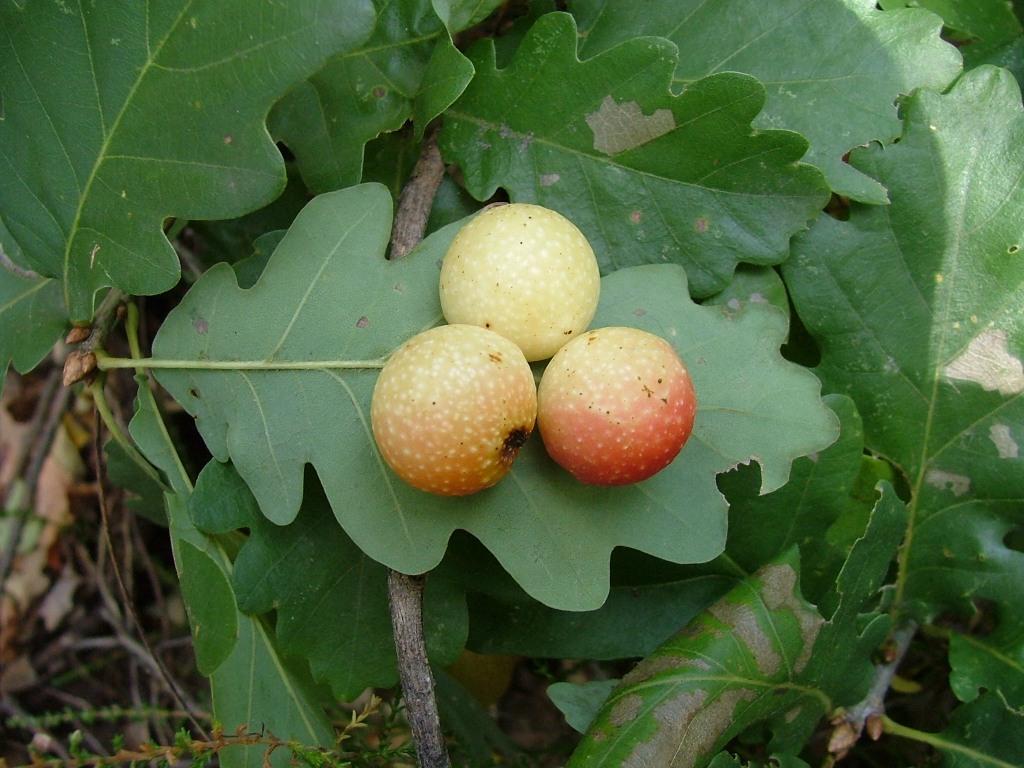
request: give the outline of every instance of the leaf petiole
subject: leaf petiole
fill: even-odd
[[[119,444],[129,458],[146,474],[154,480],[162,487],[167,487],[161,476],[154,468],[138,451],[117,422],[107,402],[102,383],[98,380],[91,385],[90,389],[97,412],[110,434],[112,439]]]
[[[926,732],[897,723],[885,715],[882,715],[884,732],[896,736],[927,744],[941,751],[952,752],[963,755],[980,765],[990,765],[999,768],[1014,768],[1014,765],[996,757],[978,751],[970,747],[947,739],[938,734]]]
[[[222,360],[181,360],[150,358],[122,358],[109,356],[98,350],[96,351],[97,367],[101,370],[132,368],[161,369],[221,370],[337,370],[380,369],[387,362],[386,358],[363,360],[329,360],[295,361],[253,360],[244,361]]]

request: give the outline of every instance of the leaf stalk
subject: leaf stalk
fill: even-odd
[[[148,358],[123,358],[110,356],[101,351],[96,351],[97,369],[102,370],[123,369],[128,368],[186,370],[263,370],[267,371],[312,370],[344,370],[381,369],[385,364],[388,358],[380,358],[364,360],[323,360],[301,361],[245,360],[238,361],[228,360],[195,360]]]

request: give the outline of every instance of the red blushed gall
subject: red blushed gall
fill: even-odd
[[[372,431],[383,459],[401,479],[422,491],[451,496],[467,495],[495,484],[506,474],[534,426],[537,406],[536,389],[532,372],[521,350],[512,342],[494,332],[470,325],[448,325],[431,329],[410,339],[391,356],[377,380],[371,407]]]
[[[551,457],[583,483],[608,486],[630,484],[649,478],[670,464],[692,433],[697,400],[689,373],[671,345],[662,338],[635,328],[608,327],[586,332],[562,348],[548,364],[540,384],[538,399],[538,424],[545,447]]]

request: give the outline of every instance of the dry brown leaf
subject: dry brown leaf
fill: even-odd
[[[3,396],[0,400],[0,488],[5,494],[18,470],[19,458],[22,454],[22,448],[30,424],[16,421],[7,408],[14,387],[5,387]]]
[[[72,570],[70,564],[66,564],[59,578],[46,595],[39,608],[38,612],[43,621],[46,630],[52,632],[70,612],[73,606],[73,598],[75,591],[81,582],[81,578]]]
[[[34,685],[38,679],[38,675],[26,656],[19,656],[9,663],[4,665],[3,669],[0,673],[0,694],[5,695],[16,693]]]
[[[69,495],[69,490],[76,481],[84,475],[84,466],[77,449],[69,438],[65,429],[61,427],[57,431],[49,454],[43,464],[36,490],[35,511],[37,516],[48,523],[40,540],[42,546],[48,547],[55,543],[61,529],[71,522]]]

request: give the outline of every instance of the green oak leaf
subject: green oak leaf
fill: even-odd
[[[914,5],[930,10],[942,17],[944,24],[955,33],[956,38],[978,40],[990,43],[1005,43],[1022,33],[1021,22],[1017,17],[1010,2],[1006,0],[880,0],[880,6],[886,10],[894,9]]]
[[[233,267],[236,274],[239,286],[243,288],[250,288],[257,282],[273,252],[285,235],[286,230],[272,230],[261,235],[254,241],[252,254],[234,263]]]
[[[1024,555],[1003,542],[1008,532],[1024,518],[1024,466],[1018,445],[1024,438],[1024,312],[1024,262],[1018,253],[1024,244],[1024,113],[1017,84],[1007,71],[984,67],[967,72],[945,96],[923,90],[906,102],[906,129],[898,145],[854,153],[851,163],[880,179],[890,190],[893,204],[884,209],[854,206],[848,223],[822,217],[805,237],[798,238],[784,272],[797,311],[822,348],[818,372],[830,390],[849,394],[864,417],[866,447],[902,468],[911,488],[910,528],[901,553],[894,597],[896,610],[925,620],[948,608],[969,614],[973,598],[992,599],[1016,625],[1024,611],[1019,585],[1024,577]]]
[[[775,736],[769,748],[783,752],[799,751],[819,720],[840,705],[853,704],[871,683],[871,652],[884,638],[891,623],[886,616],[862,613],[872,610],[888,564],[905,528],[906,512],[889,485],[885,486],[863,537],[854,546],[837,581],[838,606],[827,620],[802,597],[798,588],[799,564],[795,548],[742,580],[728,593],[629,672],[603,704],[566,768],[586,766],[706,765],[730,739],[757,722],[770,722]]]
[[[0,263],[0,393],[2,393],[8,367],[12,361],[15,369],[22,373],[30,371],[46,356],[67,328],[66,313],[63,306],[59,284],[54,280],[35,276],[20,266],[24,256],[0,217],[0,253],[25,274],[18,274]]]
[[[1024,85],[1024,36],[1020,36],[1007,43],[995,44],[989,44],[975,43],[961,48],[964,58],[965,68],[973,68],[987,64],[1008,69],[1014,76],[1020,85]]]
[[[50,278],[36,277],[21,277],[0,266],[0,391],[2,391],[8,367],[12,361],[16,370],[23,373],[32,369],[48,354],[67,328],[67,321],[59,282]]]
[[[442,321],[437,290],[440,260],[461,224],[450,225],[433,234],[408,258],[389,263],[383,257],[391,229],[392,202],[384,187],[370,184],[321,195],[302,211],[252,289],[241,290],[230,267],[218,264],[206,273],[168,316],[153,344],[158,379],[193,416],[210,452],[220,461],[230,460],[256,496],[263,514],[278,525],[293,521],[301,503],[304,464],[314,465],[339,523],[360,548],[376,561],[407,573],[420,573],[440,563],[451,533],[462,528],[483,542],[530,595],[554,607],[579,610],[600,606],[608,594],[608,556],[616,546],[630,547],[676,562],[701,562],[718,555],[724,543],[725,506],[714,477],[739,462],[755,458],[761,466],[765,493],[785,484],[793,459],[830,445],[836,436],[835,418],[820,401],[818,381],[807,370],[784,361],[778,352],[786,321],[775,309],[752,307],[737,317],[689,302],[685,272],[673,264],[623,270],[605,279],[595,325],[634,325],[668,338],[688,363],[701,403],[694,434],[676,462],[644,483],[612,489],[583,486],[552,463],[535,437],[524,447],[509,477],[492,489],[461,499],[430,496],[403,484],[385,467],[370,433],[369,406],[377,373],[387,355],[411,336]],[[687,488],[686,504],[679,504],[679,487]]]
[[[285,185],[284,164],[264,125],[268,108],[293,84],[315,71],[329,55],[359,43],[369,32],[373,17],[367,0],[338,5],[320,0],[305,0],[266,6],[255,14],[246,0],[198,3],[178,0],[154,7],[142,2],[0,4],[0,87],[5,99],[0,127],[0,205],[6,223],[32,269],[59,280],[67,313],[74,322],[91,319],[96,291],[112,285],[132,294],[156,294],[170,289],[180,278],[178,258],[161,229],[168,216],[189,219],[233,218],[273,200]],[[35,151],[23,151],[28,136]]]
[[[451,35],[497,7],[499,0],[474,0],[470,2],[432,2],[428,0],[373,0],[376,16],[374,31],[363,44],[336,55],[318,73],[294,88],[275,107],[270,117],[271,131],[295,153],[300,172],[310,190],[322,192],[353,185],[363,179],[364,146],[379,135],[396,130],[414,116],[420,136],[427,123],[458,97],[474,73],[470,61],[453,46]]]
[[[501,0],[431,0],[431,4],[436,14],[449,30],[458,31],[468,28],[482,21],[501,4]]]
[[[1007,709],[997,695],[990,693],[969,704],[963,705],[953,712],[949,726],[941,733],[924,733],[887,720],[885,728],[887,733],[897,736],[906,736],[914,741],[928,744],[942,755],[942,768],[1019,768],[1021,755],[1024,755],[1024,715]]]
[[[547,688],[548,697],[563,714],[568,724],[579,733],[585,733],[597,715],[601,707],[620,682],[619,678],[588,681],[580,684],[564,682],[555,682]]]
[[[148,467],[142,467],[132,459],[121,444],[111,438],[104,447],[106,457],[105,464],[106,474],[111,482],[125,493],[124,504],[126,508],[159,525],[166,526],[167,522],[164,499],[165,488],[159,479],[159,475]]]
[[[739,260],[761,264],[779,263],[787,256],[789,236],[802,229],[827,200],[825,182],[815,169],[799,163],[807,142],[791,132],[751,130],[750,124],[764,104],[764,88],[751,77],[730,72],[692,83],[681,96],[672,96],[669,86],[679,58],[675,44],[656,38],[634,38],[582,62],[577,58],[577,32],[571,15],[555,13],[542,16],[528,33],[508,67],[497,69],[493,44],[484,42],[474,60],[478,72],[461,98],[446,113],[440,142],[446,159],[460,164],[468,190],[479,200],[488,199],[501,185],[514,201],[538,203],[566,214],[588,236],[604,272],[635,264],[673,262],[685,265],[694,295],[706,296],[724,289]]]
[[[566,767],[594,766],[703,765],[734,736],[754,722],[795,710],[810,710],[820,717],[833,709],[833,701],[822,691],[799,681],[816,644],[824,619],[798,594],[798,560],[792,552],[742,582],[627,674],[601,707]]]
[[[520,592],[510,599],[483,592],[470,592],[468,596],[471,633],[467,643],[474,651],[493,654],[502,653],[536,657],[606,659],[620,659],[647,655],[696,615],[734,586],[735,577],[716,574],[684,574],[674,580],[645,584],[624,584],[611,586],[608,597],[599,609],[584,612],[555,610],[530,599]]]
[[[719,486],[730,502],[726,552],[707,565],[654,569],[644,559],[619,552],[612,562],[612,585],[608,599],[599,609],[587,612],[561,611],[539,604],[501,578],[499,567],[468,548],[456,549],[457,562],[444,564],[463,574],[471,616],[470,648],[481,653],[506,653],[537,657],[616,659],[645,656],[744,577],[797,544],[802,558],[801,590],[815,602],[835,602],[829,593],[851,547],[841,548],[825,540],[828,530],[839,520],[857,529],[850,544],[861,536],[877,497],[873,487],[866,499],[854,494],[864,447],[861,421],[850,398],[831,394],[823,399],[840,420],[840,437],[822,452],[794,461],[789,482],[771,494],[759,495],[759,474],[754,467],[743,467],[719,477]]]
[[[706,299],[702,304],[725,306],[728,311],[735,312],[741,311],[747,304],[769,304],[777,308],[788,316],[790,311],[789,301],[782,279],[774,268],[740,264],[731,281],[724,290]]]
[[[427,64],[419,90],[413,101],[413,112],[412,116],[417,141],[422,139],[428,124],[458,99],[469,83],[475,72],[473,65],[455,46],[449,35],[444,35],[437,43]]]
[[[180,579],[193,581],[206,575],[228,588],[232,608],[218,617],[203,613],[206,618],[220,623],[218,646],[207,657],[218,662],[210,675],[213,715],[229,734],[240,727],[247,731],[265,730],[286,741],[293,740],[305,745],[327,747],[334,743],[332,728],[320,704],[320,698],[306,670],[286,659],[279,652],[273,635],[261,620],[252,618],[238,611],[231,586],[232,564],[223,547],[214,539],[205,535],[195,527],[188,509],[192,483],[169,436],[146,376],[137,376],[139,386],[135,413],[129,425],[130,434],[138,447],[165,475],[174,492],[164,496],[175,566]],[[266,748],[262,745],[228,747],[219,754],[220,763],[226,768],[250,768],[255,765],[266,765]],[[287,768],[290,764],[289,750],[281,749],[269,756],[272,768]],[[213,565],[219,573],[187,571],[197,557],[203,557],[205,566]],[[223,655],[224,643],[230,635],[233,640],[228,654]],[[198,590],[182,591],[186,600]],[[206,642],[204,638],[193,637],[197,645]],[[194,552],[191,556],[181,556],[185,550]]]
[[[794,462],[790,480],[785,486],[768,495],[759,495],[757,471],[752,467],[743,467],[720,478],[719,486],[730,502],[728,539],[725,556],[749,574],[793,545],[799,545],[803,563],[801,587],[804,594],[817,604],[830,588],[846,553],[837,550],[827,540],[826,533],[835,522],[846,515],[855,514],[864,521],[875,502],[874,493],[866,500],[854,496],[855,486],[861,466],[864,446],[863,426],[853,401],[844,396],[828,395],[824,402],[837,414],[841,427],[839,439],[825,450]],[[723,572],[729,572],[724,562],[718,569]]]
[[[182,235],[190,241],[195,260],[202,271],[220,261],[237,263],[241,256],[252,251],[257,240],[266,233],[287,228],[310,197],[294,165],[290,164],[288,168],[288,180],[284,191],[270,204],[239,218],[220,221],[190,221]]]
[[[186,540],[179,540],[175,549],[175,555],[182,596],[188,612],[193,636],[197,670],[208,677],[223,663],[233,649],[238,638],[237,611],[235,596],[221,566],[208,554]]]
[[[292,656],[308,659],[315,680],[329,683],[337,699],[352,701],[367,687],[389,687],[398,683],[388,599],[386,568],[366,557],[339,528],[317,483],[307,483],[302,509],[296,522],[281,528],[263,518],[254,497],[231,465],[211,461],[201,473],[189,502],[192,518],[199,529],[209,534],[219,534],[246,527],[251,532],[234,561],[233,584],[240,609],[247,614],[262,614],[276,609],[276,635],[281,648]],[[424,610],[428,650],[435,663],[452,663],[463,648],[467,628],[463,593],[442,579],[432,577],[426,586]]]
[[[945,88],[961,71],[958,51],[940,39],[941,20],[929,12],[914,9],[884,13],[877,11],[874,0],[777,0],[767,3],[757,0],[658,0],[646,3],[641,14],[629,0],[574,0],[569,5],[580,21],[583,56],[594,56],[638,35],[661,35],[673,41],[681,51],[672,82],[687,89],[705,77],[723,71],[748,73],[764,83],[767,102],[753,124],[762,129],[784,128],[799,132],[811,143],[805,161],[821,168],[831,188],[841,195],[876,204],[886,202],[886,191],[880,184],[842,161],[851,148],[872,141],[890,141],[899,135],[900,125],[895,103],[898,96],[919,87]]]
[[[949,662],[951,668],[950,681],[951,688],[961,701],[968,702],[976,700],[984,688],[1000,697],[1006,706],[1014,710],[1017,714],[1024,715],[1024,623],[1017,617],[1003,613],[1000,617],[1000,627],[989,636],[979,637],[953,632],[950,637]]]

